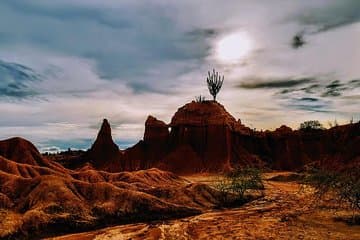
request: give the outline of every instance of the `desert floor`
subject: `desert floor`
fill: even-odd
[[[242,206],[238,208],[215,210],[195,216],[181,219],[160,222],[142,223],[116,226],[85,233],[74,234],[53,238],[57,240],[71,240],[76,239],[80,240],[101,239],[175,239],[179,240],[184,239],[337,239],[356,240],[360,239],[360,226],[351,226],[341,221],[337,221],[334,219],[351,215],[350,211],[341,209],[330,201],[325,202],[316,200],[311,193],[311,189],[305,188],[295,182],[288,182],[269,181],[268,179],[277,175],[286,175],[290,173],[270,173],[264,174],[265,196]],[[196,175],[184,177],[191,181],[211,184],[219,177],[211,175]]]

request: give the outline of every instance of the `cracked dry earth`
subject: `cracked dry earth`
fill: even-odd
[[[180,219],[161,222],[142,223],[117,226],[86,233],[74,234],[53,238],[57,240],[70,240],[77,239],[82,240],[105,239],[130,239],[134,240],[141,239],[175,239],[179,240],[184,239],[335,239],[360,240],[360,226],[350,226],[342,222],[334,220],[334,216],[343,214],[347,215],[352,214],[348,211],[337,209],[325,203],[320,203],[314,200],[310,190],[303,190],[299,184],[295,182],[278,182],[265,180],[265,196],[249,203],[238,208],[212,211],[196,216]],[[191,177],[190,180],[211,183],[211,179],[203,180],[207,177]]]

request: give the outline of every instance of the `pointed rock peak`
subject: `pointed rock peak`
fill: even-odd
[[[107,119],[103,119],[103,122],[97,136],[97,138],[94,144],[95,145],[100,143],[102,144],[106,143],[107,144],[114,144],[112,137],[111,131],[111,127]]]
[[[103,122],[101,126],[100,130],[98,134],[98,138],[100,136],[106,136],[111,138],[111,128],[109,123],[107,119],[103,119]]]
[[[107,119],[104,119],[102,125],[95,141],[92,146],[87,152],[84,158],[88,160],[93,164],[95,168],[105,170],[109,170],[110,172],[109,166],[113,167],[114,161],[117,167],[121,167],[120,166],[118,162],[120,153],[118,146],[114,142],[112,138],[110,125]]]

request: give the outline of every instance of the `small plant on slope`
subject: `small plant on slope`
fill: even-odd
[[[310,185],[314,188],[316,198],[323,199],[327,194],[332,194],[337,203],[344,207],[345,206],[349,206],[353,212],[352,219],[352,223],[360,224],[359,217],[356,217],[356,213],[359,213],[360,209],[360,170],[358,167],[354,167],[354,168],[341,171],[333,171],[322,169],[315,169],[311,170],[307,177],[305,178],[304,183]]]

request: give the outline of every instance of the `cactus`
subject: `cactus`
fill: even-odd
[[[209,70],[208,72],[207,83],[210,94],[213,96],[213,100],[216,101],[216,96],[220,90],[222,86],[224,80],[224,76],[221,77],[218,72],[214,71],[216,70],[214,68],[212,73],[211,74]]]

